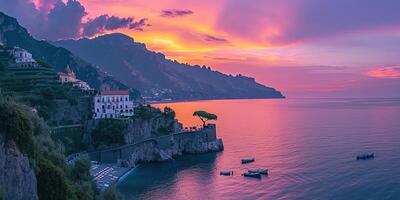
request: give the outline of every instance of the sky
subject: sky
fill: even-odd
[[[18,19],[36,38],[49,40],[76,39],[83,37],[92,37],[113,32],[121,32],[133,37],[135,41],[145,43],[149,49],[164,53],[168,58],[191,64],[207,65],[216,70],[229,74],[242,74],[255,77],[258,82],[278,89],[289,97],[400,97],[400,1],[396,0],[255,0],[90,0],[0,0],[0,10]]]

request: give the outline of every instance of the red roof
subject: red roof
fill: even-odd
[[[106,91],[102,91],[101,94],[102,95],[129,95],[129,91],[127,90],[104,90]]]

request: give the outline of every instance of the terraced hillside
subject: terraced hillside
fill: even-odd
[[[0,50],[0,87],[2,88],[3,92],[17,94],[17,96],[23,96],[38,93],[41,89],[46,88],[59,86],[60,84],[59,80],[57,75],[52,68],[46,67],[42,65],[38,65],[37,67],[21,67],[12,62],[12,56],[9,55],[5,48],[2,47]]]

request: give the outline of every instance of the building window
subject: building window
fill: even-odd
[[[125,104],[125,108],[128,108],[127,104],[126,106]]]
[[[102,109],[105,109],[105,107],[106,106],[102,105]]]
[[[125,101],[128,101],[128,98],[126,96]]]
[[[97,107],[97,112],[99,112],[99,109]]]
[[[108,104],[107,109],[111,109],[111,106],[109,105]]]
[[[100,103],[100,99],[97,99],[97,102]]]
[[[122,107],[124,106],[120,105],[120,109],[124,108]]]

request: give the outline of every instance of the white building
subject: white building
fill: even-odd
[[[79,88],[82,90],[83,90],[87,91],[92,89],[87,83],[81,80],[77,79],[77,78],[74,72],[70,69],[69,65],[67,65],[67,66],[64,71],[65,72],[59,72],[58,75],[62,83],[70,83],[75,87]]]
[[[78,79],[77,80],[77,81],[73,83],[73,86],[79,88],[83,90],[88,91],[92,89],[87,83]]]
[[[30,53],[26,50],[19,47],[14,47],[11,51],[12,55],[15,57],[15,61],[17,64],[22,63],[36,63],[36,61],[32,58],[32,54]]]
[[[94,97],[94,119],[114,118],[118,118],[129,117],[134,115],[134,103],[129,98],[129,90],[105,90],[99,94]]]

